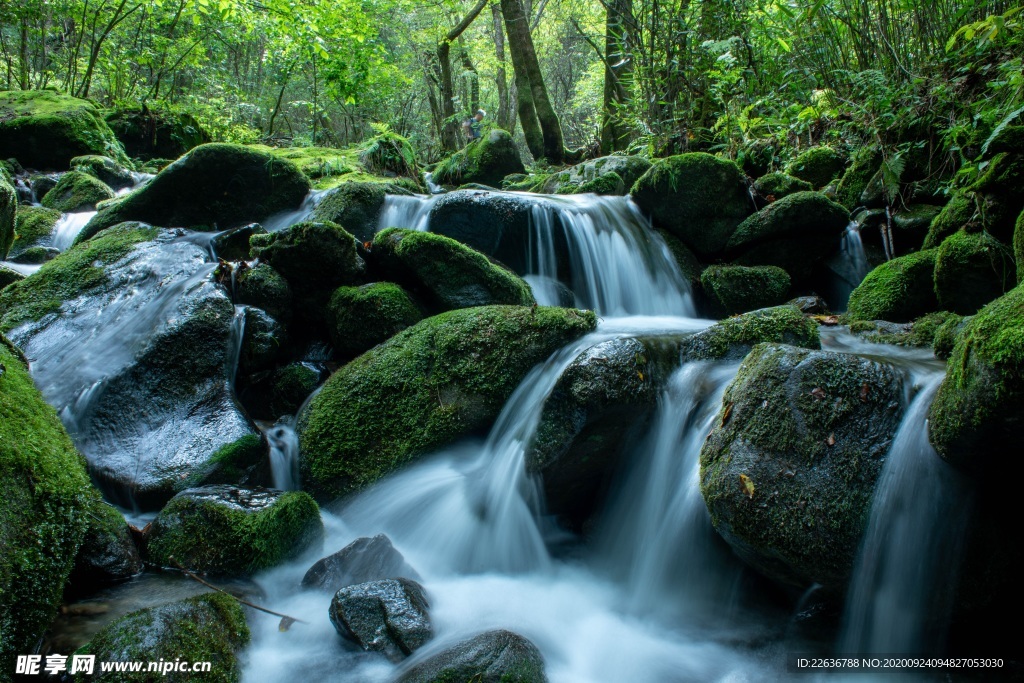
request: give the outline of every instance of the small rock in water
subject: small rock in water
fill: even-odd
[[[419,575],[406,563],[402,554],[393,547],[387,536],[381,534],[371,538],[359,538],[341,550],[316,562],[306,573],[301,582],[302,588],[319,589],[335,593],[344,587],[384,579],[397,578],[420,579]]]
[[[432,627],[427,610],[428,604],[423,587],[414,581],[402,578],[370,582],[344,588],[338,591],[332,601],[329,612],[331,620],[339,634],[356,643],[365,650],[379,651],[395,662],[400,661],[420,647],[432,637]]]
[[[452,646],[408,669],[396,679],[396,683],[432,683],[438,681],[472,681],[476,683],[547,683],[543,658],[536,646],[524,637],[506,630],[493,630],[481,634]]]

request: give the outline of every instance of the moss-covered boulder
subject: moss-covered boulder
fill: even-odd
[[[348,357],[358,355],[385,341],[401,331],[419,322],[423,316],[419,308],[402,288],[395,283],[383,282],[369,284],[358,287],[342,287],[334,292],[328,306],[327,313],[330,336],[335,352]]]
[[[39,206],[19,206],[15,226],[15,237],[8,257],[13,258],[31,248],[48,245],[51,237],[62,215],[60,211]]]
[[[814,189],[811,183],[804,181],[782,172],[773,172],[760,177],[753,183],[752,188],[759,198],[769,203],[798,192],[810,191]]]
[[[960,231],[947,238],[939,248],[936,257],[934,276],[934,284],[939,308],[964,315],[971,315],[983,306],[1013,288],[1016,283],[1016,266],[1010,249],[985,231],[975,232]]]
[[[282,356],[288,339],[287,332],[284,326],[262,309],[247,305],[244,310],[243,332],[237,367],[237,376],[242,377],[272,369],[278,358]]]
[[[458,643],[415,664],[400,674],[396,683],[433,683],[471,681],[475,683],[547,683],[544,660],[538,648],[526,638],[507,630],[493,630],[478,635]]]
[[[515,142],[509,133],[500,129],[492,129],[480,138],[441,162],[432,172],[432,181],[438,185],[459,186],[466,183],[479,183],[499,188],[504,177],[511,174],[524,173],[525,169]]]
[[[640,177],[651,167],[651,163],[643,157],[619,155],[613,155],[587,161],[560,172],[551,174],[537,190],[550,194],[591,193],[606,195],[625,195]]]
[[[526,265],[525,258],[529,238],[531,215],[536,201],[531,198],[505,192],[492,192],[461,190],[440,195],[433,203],[429,216],[431,232],[449,237],[503,263],[521,272],[525,272]]]
[[[331,622],[342,637],[353,642],[366,651],[380,652],[393,662],[399,662],[424,645],[434,634],[428,611],[429,604],[424,588],[416,581],[405,578],[387,578],[340,588],[332,599],[329,611]]]
[[[218,259],[236,262],[249,259],[251,237],[255,235],[267,234],[267,230],[257,223],[247,225],[232,229],[219,234],[211,240],[211,247]]]
[[[702,289],[715,305],[719,312],[725,315],[731,315],[782,304],[787,301],[791,282],[789,274],[784,270],[775,266],[759,266],[755,267],[735,266],[713,266],[704,270],[701,276]]]
[[[849,354],[806,350],[780,345],[767,344],[754,347],[726,392],[719,419],[701,451],[701,491],[717,531],[743,560],[769,578],[801,588],[815,583],[840,591],[849,577],[867,520],[875,484],[902,416],[903,386],[900,374],[887,366]]]
[[[929,425],[931,441],[942,457],[955,464],[978,471],[1001,472],[1012,465],[1011,454],[1017,452],[1024,416],[1024,286],[1018,286],[974,315],[958,335],[947,366],[947,374],[932,405]]]
[[[849,326],[850,332],[869,342],[901,346],[933,348],[937,334],[952,319],[955,323],[963,319],[963,317],[945,310],[924,315],[909,323],[895,323],[879,320],[852,321]]]
[[[274,372],[271,379],[271,391],[269,408],[271,416],[293,415],[320,384],[321,380],[321,373],[310,364],[297,362],[288,364]]]
[[[79,171],[72,171],[63,175],[55,187],[47,192],[41,203],[45,207],[67,213],[94,210],[99,202],[112,198],[116,195],[107,185],[93,176]]]
[[[1024,149],[1017,148],[1013,151],[1002,152],[994,155],[981,176],[967,191],[975,196],[980,215],[983,219],[983,227],[1000,241],[1010,244],[1017,218],[1024,207]]]
[[[25,278],[23,274],[4,265],[0,265],[0,290]]]
[[[405,285],[436,312],[461,308],[502,304],[527,306],[535,303],[529,285],[515,273],[490,261],[482,254],[450,238],[438,234],[391,227],[375,236],[371,250],[372,259],[393,279]]]
[[[836,201],[847,209],[851,211],[861,205],[861,197],[871,180],[877,173],[883,161],[883,156],[879,147],[873,145],[862,148],[855,153],[848,168],[843,175],[836,190]]]
[[[824,187],[843,173],[846,165],[845,155],[830,147],[825,146],[811,147],[799,155],[786,166],[786,173],[802,181],[809,183],[813,189],[819,189]]]
[[[225,576],[248,576],[297,557],[309,548],[318,548],[323,539],[323,528],[318,507],[310,496],[302,492],[284,492],[268,489],[221,485],[188,489],[175,496],[154,520],[147,541],[147,559],[161,566],[174,566],[176,562],[187,569]]]
[[[165,227],[186,227],[223,230],[262,220],[277,212],[297,209],[310,189],[309,181],[293,163],[253,149],[237,145],[214,143],[198,147],[163,170],[143,187],[103,207],[78,236],[78,241],[83,241],[105,228],[124,221],[141,221]]]
[[[935,294],[934,279],[935,266],[938,250],[932,249],[900,257],[879,265],[867,275],[862,283],[851,293],[848,306],[848,314],[852,320],[886,320],[892,322],[908,322],[924,314],[937,310],[938,304]]]
[[[975,219],[977,212],[977,208],[974,197],[964,192],[957,192],[935,217],[929,226],[923,245],[924,250],[937,247],[949,236],[968,226],[979,226]]]
[[[520,381],[532,367],[569,342],[596,328],[594,313],[570,309],[494,306],[451,311],[426,319],[352,361],[334,374],[300,417],[298,426],[304,487],[326,500],[367,486],[410,460],[461,438],[487,429]]]
[[[706,257],[716,255],[724,250],[738,225],[751,214],[754,208],[743,173],[734,163],[705,153],[689,153],[659,160],[634,184],[631,194],[638,206],[653,219],[654,223],[673,233],[700,256]]]
[[[18,200],[16,191],[11,184],[4,179],[0,177],[0,260],[5,260],[15,240],[16,232],[15,228],[18,209]]]
[[[710,360],[739,360],[745,357],[755,345],[768,342],[789,345],[814,350],[821,349],[818,325],[793,305],[784,305],[750,312],[728,318],[683,340],[679,356],[685,361]]]
[[[65,582],[72,570],[87,524],[86,510],[94,497],[82,458],[76,451],[54,409],[45,403],[26,369],[24,356],[0,335],[0,664],[7,675],[14,671],[15,655],[32,652],[56,614]]]
[[[750,266],[772,265],[782,268],[795,279],[802,279],[808,276],[815,265],[836,251],[843,233],[850,221],[848,212],[840,205],[815,192],[799,192],[785,197],[768,205],[742,222],[727,241],[727,248],[735,265]]]
[[[211,142],[211,137],[191,114],[147,107],[131,107],[118,109],[107,114],[105,120],[130,157],[143,160],[164,159],[176,159],[195,147]]]
[[[161,671],[134,673],[116,671],[101,673],[97,664],[95,675],[81,676],[80,680],[98,680],[107,683],[144,683],[202,681],[212,683],[237,683],[241,677],[241,665],[237,656],[250,639],[250,633],[241,604],[231,596],[220,593],[207,593],[202,595],[133,612],[109,624],[75,654],[94,655],[99,662],[164,662],[169,666],[179,663],[211,662],[211,670],[197,675],[191,672]]]
[[[920,249],[934,220],[942,211],[944,207],[930,204],[911,204],[896,211],[892,216],[893,240],[896,255],[902,255]]]
[[[135,180],[130,170],[108,157],[100,155],[87,155],[72,159],[70,165],[72,170],[83,172],[96,178],[114,190],[118,190],[130,187],[135,184]]]
[[[4,149],[4,154],[19,160],[23,166],[43,170],[68,170],[72,158],[92,154],[105,155],[125,165],[128,161],[120,144],[104,121],[100,111],[92,102],[68,96],[52,90],[0,91],[0,149]]]
[[[241,269],[237,275],[235,294],[238,302],[264,310],[275,319],[287,322],[291,317],[293,302],[293,294],[288,282],[272,267],[264,262],[253,267]]]
[[[372,240],[377,228],[387,194],[409,196],[413,193],[394,183],[353,181],[343,183],[326,195],[312,212],[311,221],[332,222],[343,227],[361,241]],[[384,227],[415,227],[402,225]]]
[[[87,519],[87,528],[75,560],[75,564],[65,589],[66,593],[80,595],[130,578],[143,571],[143,564],[124,517],[118,510],[103,501],[97,496],[90,504],[86,511]]]
[[[421,174],[416,157],[415,150],[408,139],[391,130],[385,129],[378,131],[376,135],[366,142],[359,154],[359,161],[366,170],[379,176],[400,178],[405,182],[411,183],[417,189],[421,188]]]

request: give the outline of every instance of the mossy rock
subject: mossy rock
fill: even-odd
[[[798,192],[810,191],[814,189],[811,183],[804,181],[782,172],[773,172],[760,177],[753,184],[753,188],[758,196],[772,202]]]
[[[346,176],[353,178],[365,176],[358,161],[358,151],[352,148],[342,149],[323,147],[271,147],[264,145],[254,144],[249,146],[255,149],[272,154],[276,157],[289,160],[295,163],[310,180],[314,187],[323,189],[337,183],[339,178]]]
[[[778,145],[776,140],[755,139],[741,146],[736,155],[736,162],[747,176],[757,179],[767,174],[777,165]]]
[[[71,169],[85,173],[96,178],[114,190],[119,190],[133,186],[135,181],[130,170],[119,164],[111,158],[100,155],[87,155],[71,159]]]
[[[935,265],[934,284],[939,308],[963,315],[971,315],[991,301],[1001,296],[1016,285],[1016,266],[1010,249],[985,231],[975,232],[960,231],[947,238],[938,249]]]
[[[103,207],[82,231],[77,241],[83,241],[105,228],[123,221],[141,221],[165,227],[201,227],[205,229],[223,230],[262,220],[278,212],[296,209],[310,190],[309,181],[293,163],[241,145],[214,143],[199,146],[163,170],[144,186]]]
[[[188,489],[175,496],[154,520],[147,541],[148,560],[162,566],[174,566],[175,562],[188,569],[224,576],[247,576],[296,558],[309,548],[319,546],[323,539],[323,529],[318,506],[308,494],[301,492],[284,492],[267,489],[221,485]]]
[[[107,114],[105,120],[130,157],[147,161],[166,159],[176,159],[197,146],[211,142],[211,137],[191,114],[147,107],[131,107],[118,109]]]
[[[939,311],[924,315],[909,323],[893,323],[881,320],[854,321],[849,324],[850,331],[865,340],[876,343],[925,348],[933,348],[939,331],[947,328],[947,322],[959,323],[964,317],[948,311]]]
[[[1017,279],[1018,283],[1024,283],[1024,211],[1022,211],[1016,223],[1013,240],[1013,252],[1017,267]]]
[[[236,282],[236,296],[239,303],[249,305],[263,310],[276,319],[286,322],[292,316],[293,296],[289,283],[269,264],[261,263],[252,268],[246,268],[238,274]]]
[[[328,500],[367,486],[417,457],[465,436],[487,430],[528,370],[564,345],[596,328],[596,317],[591,312],[545,307],[492,306],[452,311],[428,318],[350,362],[331,377],[301,416],[298,425],[304,486],[321,498]]]
[[[359,154],[359,161],[368,172],[385,177],[400,177],[413,184],[416,189],[421,189],[421,172],[417,162],[414,148],[408,139],[390,130],[386,130],[379,133],[366,142]]]
[[[24,275],[4,265],[0,265],[0,291],[10,285],[25,279]]]
[[[237,377],[243,377],[272,369],[277,361],[283,354],[288,338],[285,327],[265,311],[253,306],[246,306],[244,312],[244,327],[237,369]]]
[[[276,417],[284,415],[294,415],[319,385],[321,380],[321,373],[306,363],[296,362],[287,365],[274,372],[271,381],[271,393],[269,406],[270,414]]]
[[[971,319],[970,315],[967,317],[950,314],[934,329],[932,347],[936,358],[947,361],[951,356],[957,339]]]
[[[772,203],[746,219],[738,226],[727,242],[728,253],[732,255],[734,265],[751,266],[767,265],[780,267],[797,280],[806,278],[815,266],[837,250],[842,234],[850,223],[849,213],[841,206],[817,192],[797,192]]]
[[[929,426],[931,442],[942,457],[956,465],[997,477],[1013,464],[1012,454],[1018,452],[1024,409],[1024,286],[1017,287],[986,306],[973,316],[958,335],[947,365],[947,373],[931,407]]]
[[[0,146],[6,154],[18,159],[23,166],[43,170],[68,170],[72,158],[92,154],[107,156],[124,165],[130,163],[122,147],[104,120],[99,109],[90,101],[76,98],[51,90],[34,90],[16,91],[0,91]]]
[[[442,194],[434,200],[429,216],[431,232],[449,237],[489,257],[494,258],[520,272],[526,272],[526,258],[532,215],[538,199],[507,192],[490,192],[461,190]]]
[[[637,156],[613,155],[586,161],[563,171],[549,175],[540,186],[530,190],[552,194],[592,193],[604,195],[625,195],[635,183],[652,166],[648,160]]]
[[[96,496],[86,473],[84,461],[77,452],[53,408],[43,400],[26,368],[24,356],[5,338],[0,335],[0,664],[7,675],[13,671],[15,656],[32,652],[55,616],[65,583],[73,568],[76,555],[87,527],[87,509]]]
[[[353,182],[344,182],[326,195],[312,212],[310,221],[333,222],[343,227],[361,241],[368,241],[373,239],[385,201],[386,194],[412,196],[409,191],[394,183],[370,182]],[[415,227],[413,226],[384,226],[388,227]]]
[[[871,271],[860,285],[851,293],[847,313],[852,320],[884,320],[892,322],[908,322],[922,315],[937,310],[938,304],[935,293],[934,274],[938,250],[931,249],[896,258],[880,265]]]
[[[451,646],[414,665],[399,676],[395,683],[547,683],[544,660],[538,648],[526,638],[504,629],[485,632]]]
[[[725,315],[732,315],[776,305],[786,302],[791,283],[790,275],[783,269],[773,266],[746,267],[742,266],[713,266],[704,270],[701,276],[702,289]]]
[[[539,193],[544,191],[544,187],[548,180],[553,174],[547,173],[533,173],[529,174],[523,173],[514,173],[508,175],[502,180],[501,189],[509,191],[515,191]]]
[[[838,592],[843,589],[850,575],[867,521],[875,486],[903,413],[903,381],[893,368],[849,354],[799,349],[785,345],[761,344],[748,355],[724,397],[721,413],[701,452],[701,492],[715,528],[741,558],[765,576],[799,588],[816,583]]]
[[[743,174],[735,164],[708,154],[699,152],[679,155],[658,160],[632,187],[632,197],[639,207],[652,218],[655,224],[664,228],[678,237],[701,257],[714,256],[722,252],[739,224],[752,213],[754,207]]]
[[[396,228],[390,228],[378,234],[373,241],[371,256],[392,279],[407,286],[410,291],[426,301],[435,312],[464,308],[502,304],[527,306],[535,304],[529,285],[515,273],[490,261],[483,255],[453,239],[434,233]]]
[[[879,147],[873,145],[861,148],[852,158],[850,165],[843,175],[836,189],[837,202],[851,211],[861,205],[861,197],[871,180],[877,173],[883,161],[883,156]]]
[[[1012,152],[1002,152],[991,158],[983,173],[967,191],[973,193],[977,199],[980,213],[984,218],[983,227],[1000,241],[1011,243],[1015,224],[1020,213],[1024,208],[1024,150],[1019,149]]]
[[[16,232],[16,223],[18,211],[18,199],[16,191],[11,184],[4,179],[0,179],[0,260],[5,260],[15,240]]]
[[[91,503],[86,511],[87,519],[87,528],[76,558],[74,568],[64,592],[74,595],[81,595],[128,579],[143,571],[143,564],[137,548],[131,536],[125,517],[116,509],[103,501],[97,496]]]
[[[923,244],[923,249],[929,249],[937,247],[948,237],[969,225],[975,224],[975,217],[977,213],[976,203],[972,195],[961,192],[954,195],[931,222]]]
[[[685,339],[681,345],[680,356],[686,362],[705,360],[739,360],[745,357],[755,345],[768,342],[786,344],[813,350],[821,349],[818,325],[792,304],[753,311],[725,319],[714,325]]]
[[[437,165],[432,174],[432,181],[438,185],[457,186],[467,183],[479,183],[495,187],[500,187],[504,178],[510,174],[525,173],[525,168],[512,136],[502,129],[492,129],[480,138],[472,142],[465,148],[455,153]]]
[[[813,189],[820,189],[842,175],[846,165],[846,159],[844,155],[831,147],[819,146],[806,150],[789,163],[785,169],[788,174],[811,185]]]
[[[105,184],[93,176],[79,171],[72,171],[63,175],[55,187],[47,192],[41,203],[45,207],[67,213],[94,210],[99,202],[116,197],[115,193]]]
[[[101,673],[97,664],[95,675],[74,677],[75,681],[98,680],[107,683],[144,683],[202,681],[212,683],[238,683],[241,679],[241,664],[237,656],[250,641],[250,633],[241,604],[234,597],[221,593],[207,593],[202,595],[133,612],[110,623],[75,654],[94,655],[98,662],[154,662],[181,663],[211,662],[211,670],[198,675],[190,672],[149,672],[137,673],[115,672]]]
[[[399,285],[387,281],[355,287],[342,287],[335,291],[330,300],[327,311],[330,335],[335,352],[345,357],[358,355],[385,341],[401,331],[419,322],[424,317],[419,308]]]
[[[48,244],[53,233],[62,215],[60,211],[39,206],[19,206],[15,226],[15,238],[9,255],[12,259],[30,248]]]

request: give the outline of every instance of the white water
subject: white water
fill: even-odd
[[[433,202],[431,198],[420,196],[386,195],[385,202],[378,220],[378,232],[393,227],[397,227],[425,231],[429,230],[429,217]]]
[[[835,275],[835,300],[830,302],[833,310],[845,311],[852,291],[860,284],[871,270],[860,232],[860,224],[855,221],[851,221],[842,236],[839,252],[830,258],[828,262],[829,267]]]
[[[8,269],[19,273],[27,277],[38,271],[42,266],[42,264],[21,264],[8,261],[0,261],[0,265]]]
[[[328,193],[330,190],[311,190],[298,209],[281,212],[269,217],[262,223],[262,227],[272,233],[282,231],[295,224],[308,220],[315,209]]]
[[[299,440],[294,428],[295,419],[291,416],[284,416],[274,425],[265,432],[270,447],[270,461],[272,477],[273,488],[286,491],[299,490]]]
[[[55,228],[51,238],[51,245],[60,251],[63,252],[70,248],[79,234],[88,222],[96,215],[97,211],[87,211],[62,215]]]
[[[244,340],[245,328],[246,306],[242,305],[235,305],[229,335],[227,360],[226,367],[228,384],[234,389]]]

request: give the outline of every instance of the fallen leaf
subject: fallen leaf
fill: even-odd
[[[642,372],[638,370],[637,373],[638,376],[641,381],[644,381],[645,378]]]
[[[296,621],[294,618],[286,616],[282,618],[279,624],[279,632],[287,632],[290,628]]]
[[[827,445],[830,446],[834,446],[836,442],[835,434],[833,433],[828,437],[827,441]]]
[[[726,405],[723,415],[721,424],[723,428],[728,421],[731,415],[733,409],[733,405],[734,404],[730,403]]]
[[[860,400],[865,403],[868,399],[869,391],[870,389],[868,383],[863,383],[860,392]]]
[[[826,398],[825,391],[819,387],[815,387],[809,394],[817,400],[822,400]]]
[[[751,479],[746,474],[740,474],[739,476],[742,490],[747,495],[749,499],[753,499],[755,491],[755,486]]]

